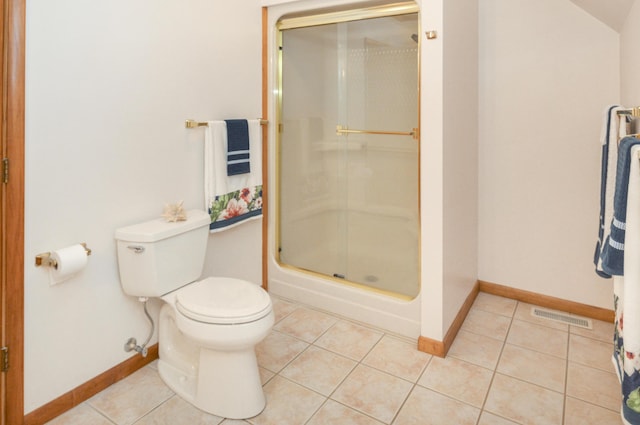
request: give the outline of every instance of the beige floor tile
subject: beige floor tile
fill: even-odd
[[[256,354],[259,366],[275,373],[279,372],[283,368],[292,360],[310,345],[306,343],[283,333],[272,331],[265,339],[256,346]]]
[[[191,425],[195,424],[210,425],[219,425],[223,420],[223,418],[213,415],[208,414],[200,410],[176,395],[148,414],[134,425]]]
[[[620,387],[611,363],[613,324],[594,320],[594,329],[590,330],[533,317],[530,313],[531,305],[487,294],[480,293],[475,301],[467,322],[456,338],[446,359],[437,358],[415,350],[415,341],[385,334],[381,331],[315,311],[278,297],[272,297],[278,327],[256,347],[261,377],[267,399],[267,409],[257,417],[242,421],[218,418],[201,412],[171,392],[159,379],[156,361],[52,421],[47,425],[134,425],[196,423],[222,425],[377,425],[385,424],[464,425],[560,424],[564,413],[565,425],[620,424]],[[504,323],[509,322],[506,343],[495,337],[503,338]]]
[[[304,308],[298,308],[283,319],[274,326],[274,330],[285,333],[310,343],[313,342],[338,320],[334,317],[317,311]]]
[[[607,343],[578,335],[570,334],[569,356],[569,360],[580,364],[610,372],[614,371],[611,359],[613,351],[613,343]]]
[[[452,357],[442,358],[434,357],[431,361],[418,383],[420,385],[451,397],[470,405],[478,407],[482,407],[493,376],[493,371]]]
[[[358,361],[360,361],[383,336],[382,332],[367,328],[347,321],[341,320],[335,324],[322,336],[316,340],[315,345],[319,346]]]
[[[516,346],[510,344],[506,344],[503,350],[497,369],[498,372],[559,392],[564,392],[565,385],[566,365],[566,360],[561,358]]]
[[[478,425],[518,425],[517,423],[503,418],[495,415],[491,413],[483,411],[479,420]]]
[[[504,343],[498,340],[466,331],[460,329],[447,355],[453,357],[487,368],[494,370],[496,366]]]
[[[330,395],[352,370],[356,366],[356,362],[347,358],[317,347],[311,346],[287,366],[281,373],[281,375],[308,388],[318,392],[326,396]]]
[[[607,343],[613,343],[614,328],[614,324],[610,322],[606,322],[598,320],[592,320],[593,329],[585,329],[580,327],[574,326],[570,326],[571,333],[594,339]]]
[[[511,322],[511,318],[497,314],[491,313],[476,309],[471,309],[463,323],[461,329],[466,331],[475,333],[503,341],[505,340]]]
[[[262,385],[264,386],[275,374],[272,372],[264,368],[260,367],[259,368],[259,372],[261,380]]]
[[[500,374],[496,372],[485,406],[485,410],[507,419],[526,425],[560,425],[562,421],[564,398],[562,394]]]
[[[248,422],[255,425],[300,425],[305,424],[308,420],[320,407],[325,402],[326,398],[318,394],[277,375],[268,383],[264,387],[267,403],[264,411],[256,417],[247,419]]]
[[[509,331],[507,342],[508,343],[558,357],[563,358],[567,358],[568,336],[568,332],[554,329],[536,324],[519,320],[514,320]]]
[[[354,370],[338,388],[331,398],[345,405],[388,424],[397,413],[412,387],[412,383],[360,364]]]
[[[619,411],[621,406],[621,391],[618,379],[615,373],[611,373],[581,365],[573,362],[569,362],[568,369],[566,395],[609,409],[613,411]]]
[[[621,414],[589,403],[587,403],[567,396],[565,406],[565,420],[564,425],[621,425]]]
[[[532,315],[531,310],[534,305],[521,302],[518,302],[514,318],[523,321],[537,324],[543,326],[568,332],[569,325],[545,319],[540,318]],[[556,310],[548,309],[549,310],[556,312]]]
[[[517,305],[517,301],[510,299],[486,293],[480,292],[473,304],[472,308],[509,317],[513,317]]]
[[[360,413],[332,400],[328,400],[312,418],[306,425],[381,425],[382,423],[370,417]]]
[[[481,410],[452,399],[420,386],[416,386],[410,395],[393,423],[395,425],[475,425]]]
[[[298,308],[297,304],[284,300],[277,297],[271,296],[273,308],[275,319],[275,324],[286,317],[291,313]]]
[[[144,367],[126,378],[116,383],[87,401],[92,407],[99,411],[119,425],[130,425],[171,397],[174,393],[164,384],[155,368]]]
[[[46,425],[84,425],[88,424],[95,425],[110,425],[114,424],[95,410],[86,404],[82,403],[74,408],[59,416],[51,421],[47,422]]]
[[[432,356],[423,352],[418,351],[415,343],[411,344],[403,340],[387,335],[385,335],[364,359],[363,363],[367,365],[412,382],[416,382],[422,372]]]

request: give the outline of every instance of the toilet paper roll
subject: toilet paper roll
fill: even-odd
[[[50,257],[51,259],[56,261],[58,267],[50,267],[50,285],[54,285],[68,280],[82,270],[86,265],[88,261],[87,253],[84,247],[80,244],[77,244],[51,252]]]

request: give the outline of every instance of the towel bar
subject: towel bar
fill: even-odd
[[[336,125],[336,134],[339,136],[350,133],[357,134],[366,134],[389,135],[395,135],[412,136],[417,141],[419,137],[419,133],[417,128],[413,128],[411,132],[387,131],[361,130],[354,130],[346,128],[340,125]]]
[[[187,119],[185,122],[185,128],[195,128],[203,126],[207,126],[209,124],[206,122],[199,122],[191,119]],[[260,124],[262,125],[266,125],[268,124],[268,120],[262,119],[260,119]]]
[[[633,107],[633,108],[621,110],[616,112],[619,115],[625,115],[635,117],[640,117],[640,107]]]

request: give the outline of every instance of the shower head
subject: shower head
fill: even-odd
[[[413,34],[412,33],[411,38],[414,42],[418,43],[419,39],[418,40],[418,36],[417,34]]]

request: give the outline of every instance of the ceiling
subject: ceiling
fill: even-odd
[[[621,31],[629,12],[635,1],[636,0],[570,0],[591,15],[604,23],[619,33]]]

